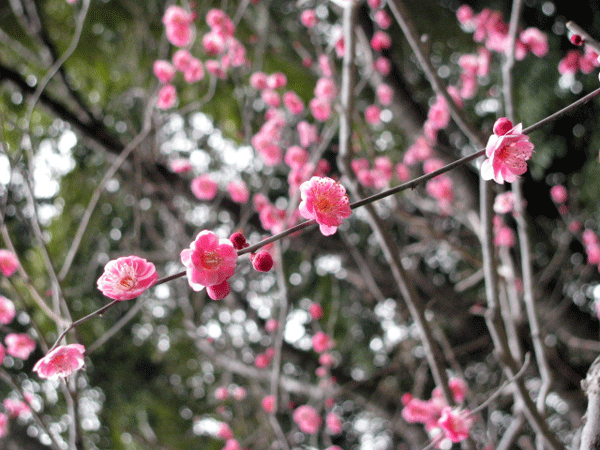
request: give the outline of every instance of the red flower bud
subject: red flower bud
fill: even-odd
[[[570,40],[573,45],[580,46],[583,44],[584,40],[581,36],[577,34],[573,34],[572,36],[571,34]]]
[[[266,272],[270,271],[274,264],[272,256],[266,251],[261,251],[254,255],[252,262],[254,269],[260,272]]]
[[[247,242],[242,232],[236,232],[231,235],[230,240],[232,242],[233,246],[236,250],[240,250],[248,246]]]
[[[500,136],[504,135],[513,128],[513,125],[511,121],[505,117],[503,117],[498,119],[495,123],[493,127],[493,131],[496,135]]]

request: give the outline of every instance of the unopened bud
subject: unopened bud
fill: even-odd
[[[570,38],[570,40],[573,45],[580,46],[584,43],[584,39],[580,35],[576,34],[572,34]]]
[[[498,119],[495,123],[493,127],[493,133],[499,136],[505,135],[508,132],[513,128],[513,125],[511,121],[505,117],[503,117]]]
[[[230,286],[227,280],[226,280],[219,284],[207,287],[207,293],[212,300],[220,300],[226,297],[230,292]]]
[[[230,241],[232,242],[233,246],[236,250],[240,250],[246,247],[248,247],[248,245],[244,236],[242,232],[234,232],[230,237]]]
[[[272,256],[266,251],[261,251],[254,255],[252,262],[254,269],[260,272],[266,272],[270,271],[274,264]]]

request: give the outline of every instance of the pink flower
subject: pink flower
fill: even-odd
[[[446,437],[450,439],[454,443],[460,442],[468,438],[473,421],[469,414],[468,410],[453,409],[449,407],[445,407],[442,411],[441,417],[439,418],[438,423],[439,427],[444,431]]]
[[[464,401],[466,392],[467,391],[467,387],[465,383],[462,379],[458,378],[451,378],[448,382],[449,387],[452,392],[454,400],[458,403],[462,403]]]
[[[234,398],[239,401],[244,399],[247,395],[247,390],[244,388],[240,386],[238,386],[234,388],[233,395]]]
[[[381,51],[387,49],[391,47],[391,40],[390,35],[380,30],[375,32],[371,40],[371,46],[373,50],[377,51]]]
[[[378,26],[382,29],[387,29],[391,26],[392,22],[392,20],[385,10],[377,10],[374,15],[374,19]]]
[[[502,225],[495,230],[494,245],[501,247],[513,247],[515,243],[516,239],[514,231],[509,227],[505,225]]]
[[[396,173],[396,177],[397,175],[399,181],[403,182],[407,182],[410,178],[410,172],[408,168],[405,164],[401,163],[398,163],[395,168]]]
[[[289,91],[283,94],[283,100],[285,107],[289,110],[291,114],[297,115],[302,113],[305,107],[304,103],[300,97],[293,91]]]
[[[191,25],[194,18],[192,14],[184,10],[183,8],[174,5],[168,7],[162,19],[165,26],[167,39],[174,45],[178,47],[185,47],[191,42],[193,35]]]
[[[264,353],[260,353],[262,354],[258,354],[255,358],[255,366],[260,369],[268,367],[271,361],[270,357]]]
[[[324,100],[330,101],[336,98],[337,93],[337,89],[335,83],[331,78],[321,77],[317,82],[315,87],[314,92],[315,97]]]
[[[277,320],[272,318],[268,320],[265,325],[265,330],[270,333],[271,333],[277,330],[279,325]]]
[[[374,65],[374,69],[382,75],[385,76],[389,75],[389,74],[391,70],[391,63],[389,59],[382,56],[381,56],[375,60]]]
[[[234,180],[228,183],[227,189],[231,197],[234,202],[242,204],[247,202],[249,198],[249,191],[245,183],[241,180]]]
[[[481,175],[484,180],[489,180],[494,179],[497,183],[512,182],[516,180],[517,176],[524,174],[527,170],[527,166],[526,161],[531,158],[534,146],[530,141],[527,135],[522,134],[522,124],[518,124],[503,135],[494,134],[490,137],[486,146],[486,153],[487,159],[482,163],[481,170]]]
[[[328,430],[331,434],[339,434],[341,431],[342,425],[342,421],[340,417],[336,414],[333,412],[331,412],[327,414],[326,419],[326,426]]]
[[[267,87],[271,89],[277,89],[283,87],[287,84],[287,79],[285,75],[281,72],[275,72],[267,77]]]
[[[238,256],[231,242],[227,239],[219,239],[215,232],[204,230],[199,233],[194,241],[190,245],[190,249],[184,249],[181,253],[181,261],[187,268],[187,274],[188,282],[191,288],[196,291],[202,290],[205,287],[219,285],[225,281],[233,275],[235,271]]]
[[[309,147],[312,143],[317,142],[318,138],[317,130],[315,125],[312,125],[305,121],[298,122],[297,128],[298,136],[299,134],[300,145],[305,148]]]
[[[220,300],[226,297],[230,292],[230,286],[227,280],[226,280],[221,283],[216,285],[210,286],[207,287],[207,293],[209,297],[213,300]]]
[[[232,36],[235,31],[235,26],[233,22],[229,16],[223,11],[216,8],[212,8],[206,15],[206,21],[210,28],[214,31],[224,36]]]
[[[325,333],[321,331],[319,331],[313,336],[312,341],[313,349],[318,353],[325,352],[333,347],[333,343],[331,338]]]
[[[0,413],[0,438],[7,436],[9,431],[9,427],[8,426],[9,424],[7,415],[3,413]]]
[[[299,208],[300,214],[307,219],[313,219],[320,225],[320,229],[323,235],[329,236],[335,233],[343,220],[351,215],[351,211],[345,189],[342,185],[327,177],[313,177],[300,185],[301,201]]]
[[[280,105],[281,101],[279,93],[272,89],[266,88],[268,89],[264,89],[261,93],[261,98],[262,98],[266,105],[277,108]]]
[[[169,83],[173,78],[175,74],[175,68],[172,64],[167,61],[161,60],[154,61],[153,70],[154,73],[161,83]]]
[[[250,257],[253,265],[254,269],[260,272],[269,272],[273,266],[274,262],[271,254],[267,251],[261,251]]]
[[[315,26],[317,22],[317,17],[315,11],[312,9],[306,9],[301,13],[300,20],[303,25],[308,28],[311,28]]]
[[[562,185],[554,185],[550,190],[550,194],[554,202],[561,204],[566,202],[568,197],[567,189]]]
[[[29,357],[31,353],[35,350],[36,344],[34,340],[26,334],[9,333],[5,338],[6,350],[9,355],[15,357],[25,360]]]
[[[318,60],[319,69],[321,70],[322,76],[326,77],[330,77],[333,75],[333,71],[329,60],[326,54],[320,54]]]
[[[188,159],[182,158],[178,158],[171,160],[169,163],[169,167],[172,172],[177,173],[185,173],[190,171],[194,168],[191,164]]]
[[[0,270],[4,276],[8,277],[14,274],[19,266],[18,258],[15,254],[8,250],[4,249],[0,249]]]
[[[187,49],[181,49],[176,51],[173,55],[172,60],[173,64],[178,71],[184,72],[186,71],[193,57]]]
[[[106,296],[115,300],[129,300],[137,297],[154,284],[158,278],[154,264],[141,257],[132,255],[109,261],[105,266],[103,274],[97,281],[97,288]]]
[[[529,50],[537,57],[542,57],[546,55],[549,49],[548,41],[547,40],[547,36],[537,28],[528,28],[520,33],[519,39],[526,47]]]
[[[274,411],[275,405],[275,399],[273,395],[269,395],[269,396],[264,397],[261,402],[261,404],[263,408],[267,413],[271,413]]]
[[[15,418],[24,415],[28,415],[31,410],[28,404],[22,400],[18,400],[10,398],[3,399],[3,405],[6,411],[10,416]]]
[[[175,87],[171,84],[166,84],[159,90],[158,94],[157,107],[161,109],[169,109],[174,106],[177,100],[177,93]]]
[[[365,120],[368,124],[372,125],[376,125],[380,123],[380,119],[381,109],[376,105],[369,105],[365,110]]]
[[[322,306],[318,303],[312,303],[309,308],[309,313],[312,319],[314,320],[318,320],[322,318],[323,316],[323,310]]]
[[[198,81],[204,79],[204,71],[202,63],[199,59],[195,58],[191,58],[187,67],[184,72],[184,80],[190,84]]]
[[[391,87],[387,84],[379,84],[376,90],[376,94],[379,101],[382,105],[386,106],[390,104],[393,97],[393,91]]]
[[[214,199],[217,193],[218,189],[218,185],[209,175],[205,174],[197,177],[192,180],[191,185],[191,189],[193,194],[200,200],[210,200]]]
[[[12,301],[5,297],[0,295],[0,324],[8,325],[14,318],[16,313],[14,304]]]
[[[229,397],[229,393],[227,388],[222,386],[219,386],[215,391],[215,398],[220,401],[224,401],[225,400]]]
[[[335,360],[333,356],[329,353],[322,353],[319,357],[319,364],[320,364],[327,367],[332,366],[335,364]]]
[[[495,213],[500,214],[505,214],[513,210],[514,202],[513,192],[509,192],[511,191],[500,194],[497,195],[494,201],[493,209]]]
[[[233,433],[230,427],[227,423],[223,422],[222,421],[219,425],[217,432],[217,436],[222,439],[226,440],[234,438],[233,437]]]
[[[308,405],[302,405],[295,410],[293,414],[293,420],[298,426],[302,432],[309,434],[316,434],[321,426],[322,420],[314,408]]]
[[[242,448],[239,442],[235,439],[227,439],[225,445],[222,450],[241,450]]]
[[[0,363],[1,365],[6,356],[6,350],[4,346],[0,342]]]
[[[250,77],[249,81],[251,86],[257,90],[263,90],[263,89],[267,88],[267,75],[263,72],[254,72]]]
[[[303,148],[299,146],[290,146],[286,152],[284,159],[285,163],[293,169],[299,169],[303,166],[309,161],[310,157],[307,151]]]
[[[328,120],[330,116],[332,111],[330,102],[328,100],[320,98],[312,98],[309,103],[309,107],[313,116],[317,121],[324,122]]]

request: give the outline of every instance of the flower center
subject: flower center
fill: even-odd
[[[222,259],[216,250],[211,252],[204,252],[201,256],[200,262],[204,269],[212,270],[216,268],[222,263]]]
[[[129,290],[136,286],[136,281],[130,276],[128,275],[124,277],[119,281],[119,286],[124,290]]]
[[[331,211],[334,207],[329,197],[325,196],[319,196],[316,201],[315,204],[316,209],[322,213],[327,213]]]

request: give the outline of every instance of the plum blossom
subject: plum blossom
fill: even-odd
[[[265,412],[270,413],[274,412],[275,406],[275,398],[272,394],[268,396],[264,397],[261,402],[261,405],[265,411]]]
[[[185,173],[191,171],[193,167],[189,160],[185,158],[177,158],[169,161],[169,167],[172,172],[180,174]]]
[[[514,206],[514,196],[512,192],[508,191],[509,192],[502,193],[497,195],[494,201],[493,209],[495,213],[500,214],[504,214],[508,213],[512,211]]]
[[[3,413],[0,413],[0,438],[4,437],[8,435],[9,428],[8,427],[9,424],[7,415]]]
[[[0,295],[0,324],[8,325],[15,317],[16,311],[14,304],[11,300],[5,297]]]
[[[526,161],[530,159],[532,155],[534,146],[529,140],[529,136],[522,134],[522,124],[519,124],[502,134],[494,134],[490,137],[486,146],[486,153],[487,159],[482,163],[481,170],[481,175],[484,180],[489,180],[494,179],[497,183],[502,184],[505,182],[514,182],[518,176],[524,174],[527,170],[527,166]],[[496,123],[502,120],[505,124],[506,118],[500,118]],[[498,131],[496,125],[493,130]]]
[[[176,69],[182,72],[186,71],[193,57],[188,50],[184,49],[179,49],[173,54],[172,61]]]
[[[316,303],[312,303],[309,307],[309,313],[312,319],[315,320],[320,320],[323,316],[324,312],[322,306],[318,303],[314,302]]]
[[[97,287],[104,295],[115,300],[129,300],[137,297],[154,284],[158,278],[154,264],[141,257],[132,255],[109,261],[105,266],[103,274],[97,281]]]
[[[20,416],[24,416],[28,415],[31,411],[30,407],[26,401],[19,400],[12,398],[5,398],[2,403],[6,411],[11,417],[16,418]]]
[[[161,83],[169,83],[173,78],[175,74],[175,68],[170,62],[163,60],[156,60],[153,65],[153,71],[155,75]]]
[[[241,180],[233,180],[227,184],[227,189],[231,197],[234,202],[242,204],[247,202],[249,198],[249,191],[245,183]]]
[[[217,434],[218,437],[225,440],[228,440],[233,438],[233,433],[230,427],[227,423],[223,422],[221,422],[218,427]]]
[[[9,355],[18,358],[25,360],[29,357],[31,353],[35,350],[36,344],[34,340],[26,334],[20,333],[11,333],[5,336],[6,351]]]
[[[566,188],[562,185],[557,185],[553,186],[550,190],[550,194],[552,198],[555,203],[562,204],[566,202],[568,197],[568,193]]]
[[[204,230],[199,233],[194,241],[190,245],[190,249],[184,249],[181,253],[181,261],[187,268],[187,274],[188,282],[191,288],[196,291],[200,291],[205,287],[215,286],[220,285],[234,274],[238,257],[232,243],[227,239],[221,239],[212,231]]]
[[[300,20],[303,25],[308,28],[311,28],[315,26],[318,20],[315,11],[312,9],[306,9],[301,13]]]
[[[177,93],[175,87],[171,84],[166,84],[158,91],[157,107],[161,109],[169,109],[174,106],[177,100]]]
[[[191,183],[191,189],[193,194],[200,200],[210,200],[214,199],[217,193],[218,189],[218,185],[209,175],[205,174],[193,179]]]
[[[299,208],[300,214],[307,219],[314,219],[320,226],[320,230],[324,236],[328,236],[334,234],[344,219],[351,215],[351,210],[345,188],[340,184],[332,179],[327,177],[313,177],[300,185],[301,201]]]
[[[438,425],[444,432],[445,436],[455,443],[461,442],[469,437],[470,429],[473,423],[473,420],[470,416],[468,410],[453,409],[449,407],[445,407],[442,411],[441,416],[438,421]]]
[[[194,19],[193,14],[186,11],[182,8],[174,5],[168,7],[162,19],[163,23],[165,26],[167,39],[174,45],[178,47],[185,47],[190,43],[193,37],[193,33],[191,25]]]
[[[312,341],[313,349],[318,353],[322,353],[332,348],[333,346],[333,342],[331,338],[325,333],[321,331],[319,331],[313,336]]]
[[[316,434],[321,426],[322,420],[315,409],[308,405],[302,405],[295,410],[293,414],[293,419],[300,429],[302,431],[308,434]]]
[[[0,249],[0,271],[4,276],[8,277],[14,274],[19,266],[18,258],[14,253],[8,250],[4,249]]]
[[[342,425],[342,421],[340,417],[336,414],[333,412],[331,412],[327,414],[326,419],[326,426],[328,430],[331,434],[339,434],[341,431]]]

